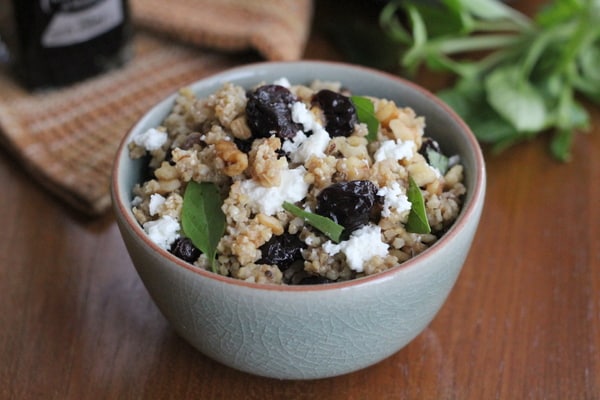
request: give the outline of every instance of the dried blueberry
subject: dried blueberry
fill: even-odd
[[[281,271],[285,271],[294,261],[302,259],[302,249],[306,247],[303,241],[296,235],[285,233],[278,236],[273,236],[270,240],[260,247],[262,258],[257,262],[260,264],[264,264],[277,265]]]
[[[253,140],[252,139],[246,140],[242,139],[234,138],[234,142],[238,148],[238,149],[244,153],[249,153],[252,147]]]
[[[171,245],[170,252],[179,258],[187,262],[192,263],[197,260],[201,253],[199,249],[195,247],[190,239],[186,237],[180,237]]]
[[[350,136],[353,132],[358,119],[357,118],[356,110],[350,98],[339,93],[326,89],[322,89],[313,98],[313,103],[318,105],[323,111],[326,120],[326,124],[325,128],[331,137],[340,136]]]
[[[293,122],[291,112],[291,107],[294,102],[298,101],[296,97],[285,87],[277,85],[264,85],[249,94],[246,108],[247,122],[254,138],[265,137],[269,137],[275,135],[283,139],[289,138],[293,138],[300,129],[301,131],[301,125]]]
[[[372,217],[380,207],[381,197],[377,195],[378,188],[375,184],[367,180],[353,180],[355,181],[342,182],[333,184],[322,190],[317,197],[316,213],[330,218],[345,228],[344,235],[347,236],[355,230],[368,223]]]

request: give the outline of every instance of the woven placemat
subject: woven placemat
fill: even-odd
[[[5,71],[0,69],[0,142],[21,161],[24,169],[38,182],[72,207],[92,216],[105,213],[110,207],[109,185],[111,168],[119,142],[136,120],[148,109],[162,98],[182,87],[198,79],[248,61],[248,56],[232,54],[232,50],[255,48],[264,58],[272,60],[294,59],[301,56],[309,28],[311,1],[265,0],[253,2],[242,0],[227,0],[216,2],[209,0],[180,0],[165,2],[161,0],[132,0],[136,30],[133,40],[133,58],[125,67],[67,87],[50,91],[30,93],[25,90]],[[197,22],[219,18],[224,24],[209,26],[201,23],[202,28],[194,31],[194,14]],[[256,24],[266,31],[257,30],[251,34],[251,26]],[[290,19],[290,13],[301,11],[296,20]],[[166,6],[173,13],[159,15]],[[261,14],[262,7],[271,11]]]

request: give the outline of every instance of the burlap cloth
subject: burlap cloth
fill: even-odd
[[[264,58],[270,60],[293,60],[301,57],[309,31],[312,11],[311,0],[130,0],[135,31],[133,42],[134,57],[125,67],[64,88],[38,93],[27,92],[13,80],[6,70],[0,70],[0,141],[21,163],[30,176],[72,207],[90,215],[104,214],[110,207],[109,183],[112,165],[119,142],[136,120],[151,106],[180,87],[200,78],[248,61],[248,57],[233,52],[253,49]]]

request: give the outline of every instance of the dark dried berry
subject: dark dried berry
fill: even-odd
[[[303,241],[296,235],[285,233],[276,237],[275,234],[271,239],[260,247],[262,258],[256,263],[263,264],[277,265],[281,271],[284,271],[291,266],[294,261],[302,259],[302,249],[306,247]]]
[[[367,180],[356,180],[354,181],[342,182],[333,184],[322,190],[317,197],[316,213],[328,217],[345,228],[344,235],[347,236],[352,232],[369,222],[371,214],[377,214],[375,211],[380,207],[376,207],[381,200],[377,193],[378,189],[376,185]]]
[[[326,120],[326,124],[325,128],[331,137],[340,136],[350,136],[353,132],[358,120],[355,108],[350,98],[341,94],[327,89],[322,89],[313,98],[313,104],[317,104],[323,111]]]
[[[252,139],[246,140],[242,139],[234,138],[234,142],[238,148],[238,149],[244,153],[249,153],[252,147],[253,140]]]
[[[172,153],[173,149],[168,149],[168,150],[165,155],[164,161],[168,162],[171,166],[174,166],[176,164],[173,160],[173,155]]]
[[[420,150],[419,148],[419,153],[426,159],[428,163],[430,162],[428,154],[428,151],[431,150],[436,151],[436,152],[441,154],[441,149],[437,141],[429,137],[424,137],[422,143]]]
[[[294,137],[298,131],[302,129],[300,125],[293,122],[291,112],[291,107],[294,102],[298,101],[296,97],[285,87],[277,85],[264,85],[249,94],[246,109],[247,122],[254,138],[267,137],[275,135],[283,139]]]
[[[171,246],[170,252],[179,258],[187,262],[192,263],[197,260],[201,253],[199,249],[195,247],[190,239],[186,237],[179,237]]]
[[[311,275],[304,278],[298,282],[298,285],[302,285],[321,284],[325,284],[334,282],[334,281],[319,275]]]

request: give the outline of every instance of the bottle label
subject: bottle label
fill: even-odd
[[[50,22],[41,37],[41,42],[44,47],[57,47],[78,44],[92,39],[116,27],[123,22],[124,17],[121,0],[40,0],[41,9],[52,15]]]

